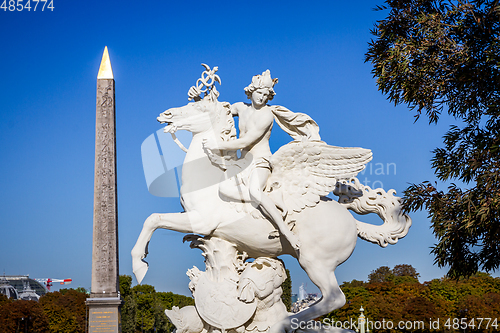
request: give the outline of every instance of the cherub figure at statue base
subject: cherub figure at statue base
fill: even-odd
[[[282,147],[269,158],[272,170],[262,194],[272,198],[286,208],[285,226],[289,226],[301,245],[297,252],[282,231],[276,234],[277,226],[261,214],[261,207],[255,207],[243,197],[248,189],[241,174],[252,165],[252,159],[245,164],[230,148],[217,154],[207,147],[208,142],[224,142],[223,148],[231,147],[229,142],[237,140],[231,104],[217,101],[218,91],[207,86],[221,80],[207,67],[206,76],[201,83],[208,87],[203,98],[192,96],[202,90],[199,86],[189,90],[194,102],[179,108],[172,108],[161,114],[158,120],[167,124],[165,131],[173,134],[177,130],[187,130],[193,134],[182,169],[181,199],[185,213],[153,214],[146,220],[132,253],[133,271],[139,284],[147,272],[146,249],[154,231],[159,228],[206,236],[193,238],[194,244],[205,252],[207,269],[204,273],[195,268],[189,271],[196,308],[174,310],[168,315],[189,333],[193,333],[201,327],[210,332],[233,330],[242,333],[246,330],[273,333],[289,332],[293,330],[292,321],[307,322],[341,307],[346,303],[334,273],[336,267],[348,259],[354,249],[358,236],[383,247],[393,244],[406,235],[412,220],[401,211],[401,203],[392,190],[372,189],[359,183],[355,177],[371,159],[371,151],[363,148],[346,148],[330,146],[320,140],[316,123],[307,115],[299,114],[278,106],[270,106],[276,122],[296,140]],[[322,296],[319,301],[303,311],[293,314],[284,313],[281,301],[277,301],[281,275],[277,257],[285,253],[295,258],[321,292]],[[385,222],[381,225],[371,225],[356,220],[348,210],[361,214],[375,213]],[[224,182],[234,185],[241,197],[230,200],[220,192]],[[254,260],[255,265],[237,257],[244,253]],[[252,292],[252,286],[262,284],[268,287]],[[338,201],[327,198],[328,193],[338,195]],[[201,319],[202,326],[199,320],[193,317],[196,312]],[[273,313],[272,319],[265,313]],[[250,149],[246,156],[251,157]]]
[[[166,310],[166,314],[176,327],[179,333],[222,332],[252,333],[259,332],[267,332],[276,321],[286,318],[288,314],[286,308],[281,299],[282,292],[281,285],[286,279],[285,269],[281,261],[273,258],[260,257],[251,262],[246,262],[248,255],[238,253],[235,245],[219,238],[188,235],[183,239],[191,241],[191,247],[202,249],[207,271],[203,272],[196,267],[192,267],[187,273],[191,280],[189,286],[195,300],[195,307],[187,307],[180,309]]]

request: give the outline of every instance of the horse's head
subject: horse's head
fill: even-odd
[[[166,132],[174,132],[177,130],[186,130],[195,134],[211,131],[213,131],[215,135],[223,140],[227,140],[236,135],[234,124],[232,117],[229,103],[212,100],[208,98],[204,98],[195,102],[192,102],[182,107],[176,108],[171,108],[162,113],[157,119],[160,123],[164,123],[168,124],[165,129]]]

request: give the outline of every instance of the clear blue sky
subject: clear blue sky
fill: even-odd
[[[220,99],[231,103],[247,100],[243,90],[255,74],[270,68],[272,76],[279,78],[273,103],[311,115],[320,125],[322,138],[331,145],[369,147],[375,155],[371,165],[360,179],[402,192],[408,183],[434,179],[430,166],[431,150],[440,144],[442,135],[453,119],[446,118],[438,125],[429,126],[424,120],[413,124],[413,115],[404,107],[393,107],[378,90],[364,58],[373,24],[386,13],[371,11],[381,1],[288,1],[284,2],[194,1],[54,1],[54,11],[18,12],[0,11],[0,117],[0,217],[2,240],[0,244],[0,270],[7,275],[28,274],[34,278],[73,278],[72,287],[90,287],[91,270],[96,77],[104,46],[108,46],[116,82],[120,273],[132,275],[130,252],[145,220],[151,213],[181,211],[178,199],[153,197],[147,190],[141,160],[141,142],[162,126],[155,119],[166,108],[186,105],[188,89],[200,75],[202,62],[218,67],[222,82]],[[382,265],[412,264],[422,276],[421,281],[443,276],[447,272],[434,266],[430,248],[435,242],[425,213],[412,214],[414,224],[406,238],[385,249],[361,240],[351,258],[336,270],[339,281],[365,280],[371,271]],[[189,294],[186,270],[194,265],[204,268],[200,252],[182,243],[182,234],[161,230],[152,237],[149,257],[150,269],[144,281],[158,290]],[[294,293],[304,281],[311,293],[317,290],[293,260],[285,258],[292,275]],[[271,139],[275,150],[290,139],[276,126]],[[397,166],[387,174],[388,162]],[[377,218],[362,217],[377,224]]]

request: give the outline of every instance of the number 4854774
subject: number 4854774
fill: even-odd
[[[0,7],[2,9],[5,11],[25,11],[25,10],[29,11],[33,10],[34,11],[39,10],[43,11],[46,9],[54,10],[53,0],[25,0],[27,1],[19,0],[3,0],[2,4]],[[40,2],[40,7],[39,5]]]

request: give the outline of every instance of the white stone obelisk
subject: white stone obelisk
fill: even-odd
[[[117,204],[115,110],[115,84],[107,47],[105,47],[97,79],[96,122],[95,163],[94,196],[93,237],[92,270],[91,295],[86,302],[89,309],[89,333],[112,333],[121,332],[120,315],[120,308],[121,304],[118,279],[119,274],[118,253]]]

